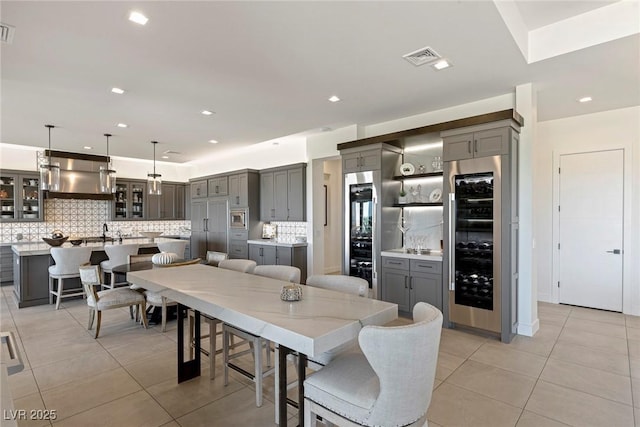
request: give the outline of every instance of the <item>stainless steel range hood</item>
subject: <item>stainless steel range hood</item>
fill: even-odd
[[[60,188],[58,192],[44,191],[44,197],[50,199],[83,199],[106,200],[114,200],[113,194],[104,194],[100,192],[99,171],[101,166],[105,166],[109,159],[107,156],[102,156],[56,151],[51,150],[51,161],[60,163]],[[49,150],[45,150],[45,156],[49,157]]]

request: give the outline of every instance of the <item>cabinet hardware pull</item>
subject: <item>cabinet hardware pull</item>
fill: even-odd
[[[400,265],[402,264],[401,262],[389,261],[387,262],[390,264],[396,265]]]
[[[427,268],[433,268],[433,266],[429,265],[418,264],[418,267]]]
[[[413,277],[409,277],[409,289],[411,290],[413,289],[412,278]]]
[[[471,148],[472,141],[470,139],[468,142],[468,153],[472,153]]]
[[[475,139],[474,142],[474,153],[477,153],[478,152],[477,147],[477,139]]]
[[[407,281],[408,277],[409,276],[404,276],[404,288],[407,289],[408,289]]]
[[[240,196],[236,196],[236,204],[239,205],[240,204],[239,197]]]

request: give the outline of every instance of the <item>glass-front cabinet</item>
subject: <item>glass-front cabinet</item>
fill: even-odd
[[[42,193],[39,188],[39,175],[35,173],[3,170],[0,174],[0,219],[3,221],[42,221],[43,217],[43,212]]]
[[[114,220],[133,220],[145,218],[145,213],[146,183],[132,181],[118,180],[114,197],[113,210],[113,216]]]

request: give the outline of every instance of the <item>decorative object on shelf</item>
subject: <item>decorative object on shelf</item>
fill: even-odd
[[[40,173],[41,189],[48,191],[58,191],[60,187],[60,166],[58,162],[52,162],[51,157],[51,129],[55,127],[54,125],[45,125],[48,130],[48,151],[49,155],[48,158],[43,159],[43,161],[40,165]]]
[[[0,189],[0,199],[4,199],[8,198],[8,194],[6,190]]]
[[[407,202],[407,196],[406,198],[407,193],[402,189],[399,194],[398,200],[398,204],[406,204]]]
[[[443,170],[443,162],[441,156],[435,156],[433,159],[432,163],[432,167],[434,172],[439,172]]]
[[[163,232],[153,231],[140,231],[139,234],[147,238],[152,239],[152,241],[157,237],[158,237],[163,234]]]
[[[411,203],[421,203],[422,201],[421,192],[422,188],[420,184],[419,183],[416,189],[412,185],[410,188],[410,193],[412,197]]]
[[[429,202],[434,203],[440,202],[442,197],[442,191],[440,188],[436,188],[430,193],[429,198]]]
[[[162,195],[162,188],[161,183],[162,185],[161,174],[156,174],[156,148],[155,148],[158,143],[157,141],[150,141],[153,145],[153,173],[147,175],[148,187],[148,195]]]
[[[165,265],[174,263],[179,258],[177,254],[168,252],[162,252],[160,253],[154,254],[152,257],[152,263],[154,264],[161,265]]]
[[[426,173],[426,166],[422,164],[421,163],[418,167],[418,172],[419,174],[423,174]]]
[[[294,284],[283,285],[281,292],[281,300],[286,301],[298,301],[302,299],[302,289],[300,285]]]
[[[41,238],[48,244],[53,247],[61,246],[66,240],[67,242],[68,237],[54,238],[43,238],[45,237]]]
[[[80,246],[78,245],[82,244],[83,240],[79,239],[73,239],[68,241],[74,246]]]
[[[111,160],[109,156],[109,139],[112,135],[108,133],[103,134],[105,135],[107,142],[107,148],[106,153],[107,161],[106,165],[100,166],[99,175],[100,189],[101,193],[108,194],[115,193],[116,189],[116,171],[111,168]]]
[[[408,163],[403,163],[400,167],[400,171],[403,176],[406,176],[413,175],[415,171],[415,168],[413,164],[406,162]]]

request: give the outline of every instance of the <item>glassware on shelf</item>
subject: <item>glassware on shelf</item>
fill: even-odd
[[[441,172],[443,169],[443,164],[441,156],[435,156],[431,164],[434,172]]]

